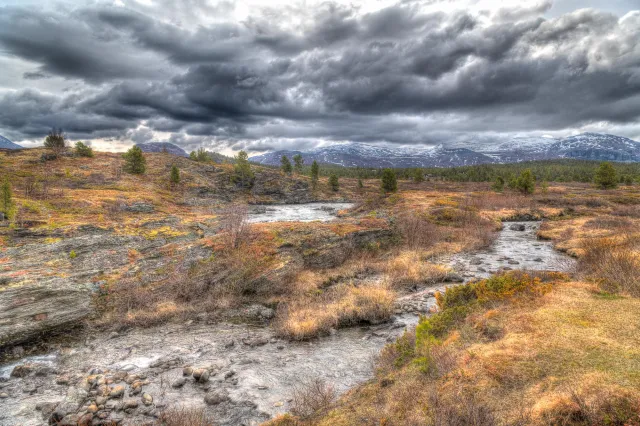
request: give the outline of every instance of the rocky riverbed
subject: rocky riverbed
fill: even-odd
[[[333,384],[338,391],[343,391],[369,378],[372,373],[372,359],[383,346],[417,323],[418,314],[427,312],[434,303],[434,292],[448,283],[402,296],[397,302],[395,318],[389,323],[337,330],[332,335],[307,342],[289,342],[278,339],[267,325],[274,312],[260,305],[248,308],[262,326],[212,322],[205,315],[192,322],[126,332],[89,334],[48,354],[20,360],[0,368],[0,426],[62,424],[110,424],[137,425],[151,423],[166,408],[172,406],[203,406],[223,425],[255,425],[278,413],[288,411],[293,386],[305,378],[319,377]],[[537,240],[535,236],[539,223],[506,223],[497,241],[490,249],[472,254],[460,255],[448,260],[464,278],[482,277],[500,269],[561,269],[567,265],[565,256],[552,250],[551,243]]]

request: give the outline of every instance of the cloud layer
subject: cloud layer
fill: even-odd
[[[469,4],[405,1],[370,10],[363,7],[330,2],[272,7],[225,2],[163,0],[142,3],[134,0],[119,0],[113,3],[87,2],[86,6],[26,7],[0,8],[0,60],[7,71],[7,81],[0,84],[0,133],[15,140],[39,140],[52,127],[61,127],[73,138],[113,141],[118,144],[166,138],[189,149],[200,145],[220,149],[260,151],[285,147],[303,148],[334,141],[382,142],[400,144],[425,144],[488,140],[515,134],[565,133],[584,128],[640,136],[640,10],[620,17],[594,9],[583,9],[551,18],[545,16],[551,2],[517,2],[511,7],[483,7],[477,3]]]

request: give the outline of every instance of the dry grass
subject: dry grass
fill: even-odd
[[[394,288],[412,288],[421,285],[435,284],[444,281],[451,273],[451,269],[445,266],[428,262],[424,259],[424,255],[421,251],[404,250],[391,258],[386,265],[385,270],[388,283]]]
[[[326,409],[335,402],[337,395],[334,387],[323,380],[319,378],[310,378],[299,382],[293,388],[291,407],[292,413],[304,419],[313,416]]]
[[[303,340],[329,333],[332,329],[366,322],[371,323],[379,323],[387,320],[392,316],[395,297],[394,293],[385,287],[372,285],[357,287],[352,285],[344,284],[333,288],[325,294],[321,294],[316,297],[294,301],[278,311],[275,327],[278,334],[293,340]]]
[[[203,408],[189,407],[177,407],[175,408],[170,408],[162,412],[155,424],[155,426],[214,426],[214,420],[207,414]]]
[[[588,284],[558,281],[539,285],[551,285],[554,289],[540,296],[497,298],[496,285],[485,286],[476,293],[490,308],[471,309],[456,322],[448,322],[450,329],[426,347],[422,344],[414,345],[412,336],[407,335],[385,349],[379,358],[377,379],[352,391],[328,414],[307,423],[325,425],[377,424],[437,425],[463,424],[494,425],[637,425],[640,400],[640,350],[640,337],[636,330],[640,312],[640,301],[634,298],[608,297],[595,293]],[[457,304],[466,298],[465,292],[450,295],[441,302],[450,307],[475,305]],[[486,338],[485,331],[487,318],[502,332],[496,338]]]
[[[612,293],[622,293],[640,297],[640,239],[632,237],[622,238],[592,238],[583,240],[582,247],[583,254],[578,260],[578,270],[588,278],[596,281],[602,290]]]

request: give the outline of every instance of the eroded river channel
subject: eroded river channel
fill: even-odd
[[[403,296],[399,301],[396,317],[389,323],[338,330],[332,335],[307,342],[289,342],[276,338],[270,327],[200,321],[118,333],[95,334],[57,352],[20,360],[0,367],[0,425],[47,425],[50,419],[70,419],[75,421],[95,416],[124,425],[149,424],[168,406],[204,406],[221,425],[256,425],[279,413],[289,411],[293,385],[305,378],[319,377],[331,383],[341,392],[372,377],[372,358],[386,344],[417,322],[418,314],[433,305],[433,292],[442,286],[436,286]],[[480,252],[458,255],[448,260],[465,279],[484,277],[502,268],[549,270],[560,270],[568,265],[566,256],[554,251],[550,242],[536,240],[537,222],[511,222],[505,224],[498,238],[490,249]],[[257,305],[255,314],[267,318],[273,313]],[[186,366],[191,368],[189,376],[182,375]],[[415,309],[403,309],[402,305],[411,305]]]

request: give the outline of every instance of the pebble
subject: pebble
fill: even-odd
[[[153,402],[153,399],[151,395],[147,393],[143,393],[142,398],[143,403],[148,406],[149,404],[150,406]]]
[[[124,401],[123,408],[126,409],[130,409],[137,408],[139,404],[137,400],[135,399],[128,399]]]
[[[171,386],[174,388],[180,388],[184,386],[186,382],[186,378],[182,377],[174,381]]]
[[[206,404],[211,405],[218,405],[228,400],[228,396],[225,395],[217,392],[211,392],[206,395],[205,394],[204,400]]]
[[[0,392],[0,399],[5,399],[9,397],[9,396],[6,392],[2,392],[1,394]]]
[[[114,387],[110,390],[109,395],[112,398],[116,398],[120,397],[124,395],[125,390],[124,386],[119,385]]]

